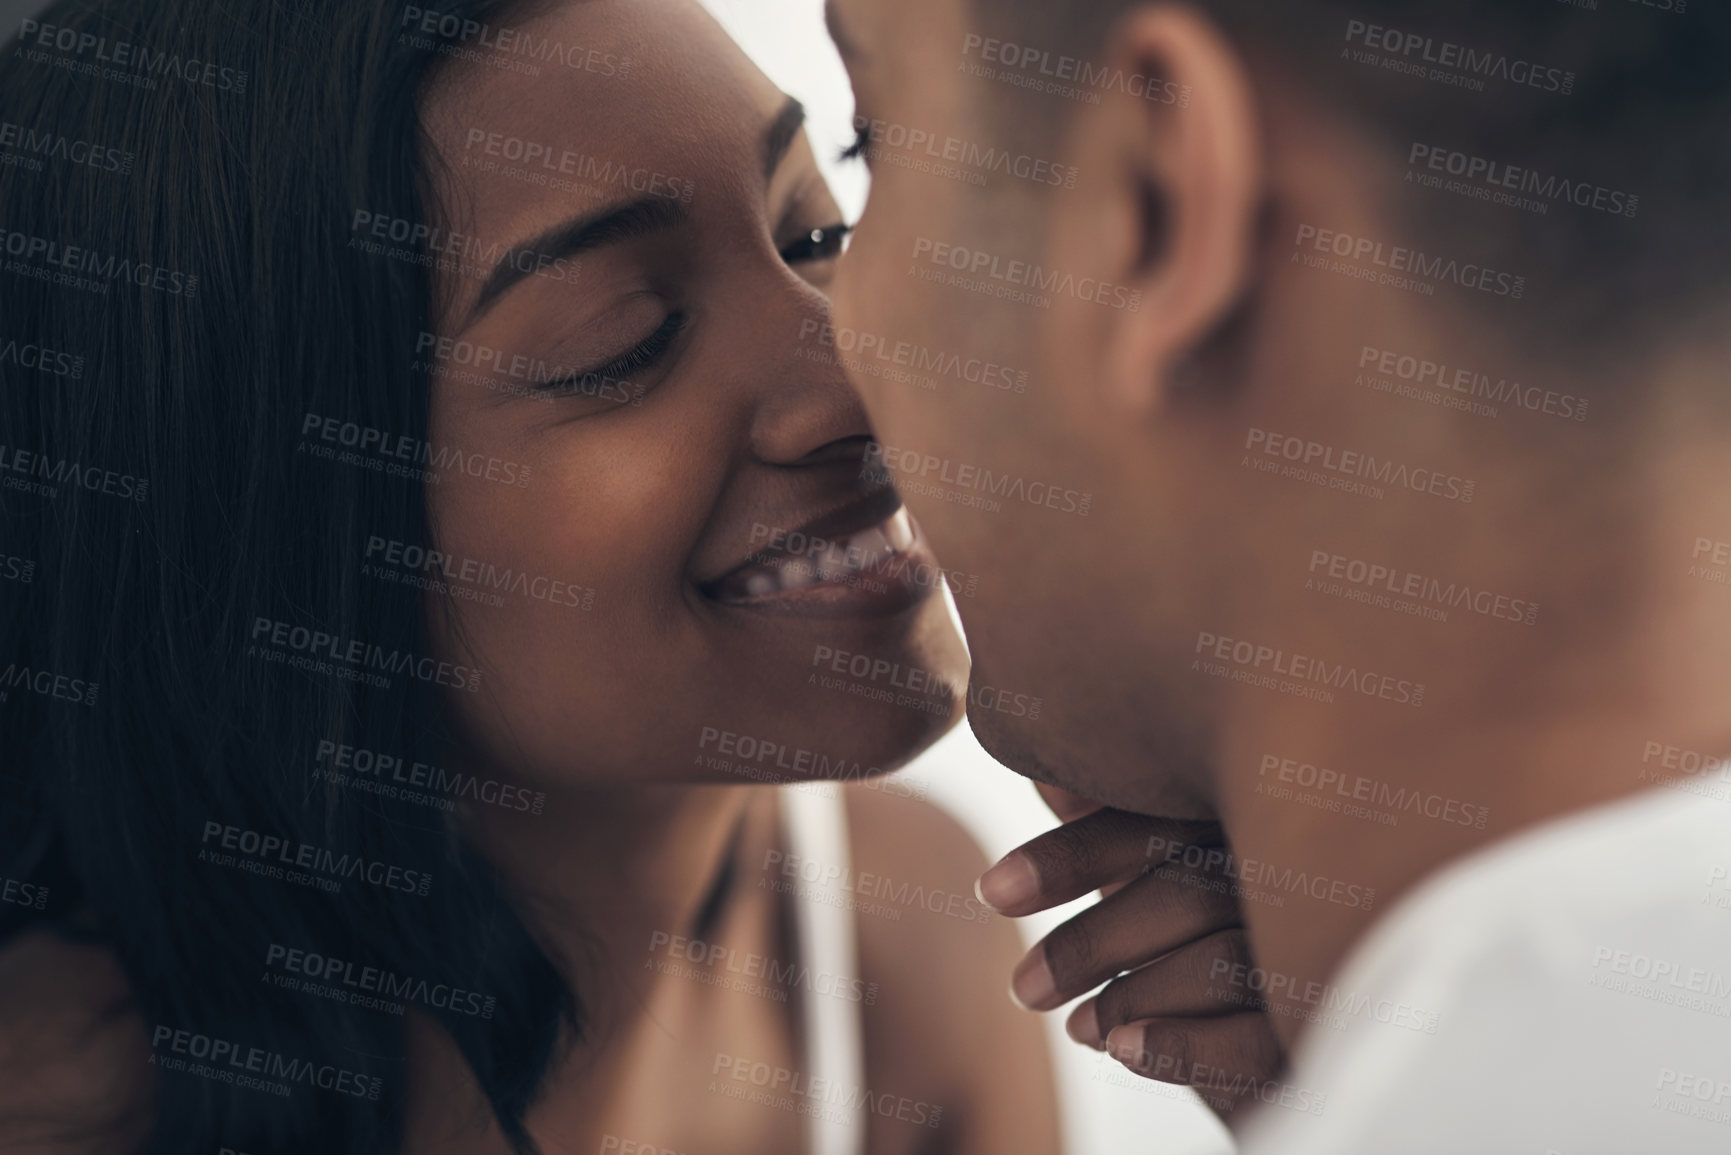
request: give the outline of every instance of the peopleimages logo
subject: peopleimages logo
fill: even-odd
[[[963,43],[964,71],[983,78],[1091,104],[1101,104],[1100,92],[1115,92],[1156,103],[1188,107],[1191,94],[1189,86],[1141,73],[1027,46],[969,33]],[[976,52],[982,65],[969,60]]]
[[[1295,239],[1292,262],[1318,267],[1391,286],[1432,294],[1436,283],[1444,282],[1516,301],[1523,298],[1527,278],[1475,263],[1437,256],[1413,249],[1301,223]],[[1306,246],[1319,256],[1309,256],[1304,253]],[[1331,265],[1326,259],[1337,258]]]
[[[196,296],[199,280],[197,274],[189,274],[162,266],[109,254],[105,256],[95,250],[21,232],[0,229],[0,253],[17,260],[7,262],[6,271],[66,287],[106,294],[113,283],[123,282],[173,295],[191,298]]]
[[[888,775],[880,767],[868,766],[837,752],[836,756],[711,726],[703,726],[694,765],[776,784],[825,783],[847,782],[895,797],[925,798],[929,788],[925,782]]]
[[[443,983],[402,976],[375,966],[362,966],[327,954],[272,943],[266,951],[265,966],[285,972],[276,985],[324,997],[338,996],[337,1001],[401,1014],[402,1006],[371,1006],[388,999],[491,1020],[496,1010],[496,998]]]
[[[1424,468],[1410,468],[1405,464],[1355,450],[1347,450],[1307,439],[1252,427],[1247,432],[1245,451],[1259,451],[1263,457],[1284,460],[1326,482],[1342,479],[1358,479],[1461,503],[1471,503],[1476,491],[1476,481]],[[1274,472],[1278,466],[1248,456],[1240,462],[1266,472]],[[1348,481],[1341,485],[1329,484],[1328,488],[1344,488],[1351,492],[1357,481]]]
[[[30,343],[21,344],[15,340],[8,340],[0,344],[0,365],[14,364],[23,369],[38,371],[48,375],[78,379],[82,378],[85,366],[84,356],[57,351],[38,344]]]
[[[910,155],[917,154],[926,160],[957,165],[979,178],[969,183],[983,184],[986,172],[1009,176],[1036,184],[1070,189],[1076,186],[1080,173],[1075,167],[1027,154],[1021,154],[925,129],[877,119],[855,116],[854,130],[871,145],[873,156],[880,156],[883,147]]]
[[[883,368],[888,366],[914,374],[928,373],[1016,394],[1028,392],[1029,371],[1003,365],[984,357],[971,356],[848,328],[836,328],[828,323],[809,318],[801,322],[800,343],[814,342],[824,348],[837,351],[836,361],[848,369],[874,376],[894,376]]]
[[[765,875],[780,874],[781,880],[761,878],[757,887],[780,893],[795,893],[816,901],[829,901],[828,890],[832,889],[904,908],[914,907],[968,922],[990,922],[994,916],[992,911],[970,895],[903,882],[868,871],[857,871],[850,865],[822,862],[815,859],[772,849],[766,851],[760,868]],[[811,889],[801,891],[800,883]],[[899,909],[892,916],[899,919]]]
[[[1261,1006],[1273,1013],[1284,1013],[1297,1004],[1306,1009],[1300,1016],[1308,1021],[1319,1021],[1335,1029],[1343,1029],[1346,1019],[1362,1017],[1376,1023],[1434,1035],[1440,1022],[1440,1013],[1384,998],[1372,1001],[1370,995],[1218,957],[1210,963],[1209,992],[1222,1000],[1246,1006]],[[1233,990],[1215,988],[1216,981]]]
[[[1731,802],[1731,763],[1721,755],[1678,747],[1659,740],[1647,740],[1644,746],[1640,768],[1636,776],[1639,781],[1652,782],[1661,787],[1719,801]]]
[[[529,182],[557,189],[575,189],[586,186],[597,189],[616,188],[621,194],[631,192],[691,204],[695,195],[695,182],[647,168],[630,168],[613,161],[508,134],[476,127],[466,133],[464,165],[490,171],[472,156],[478,148],[480,156],[524,166],[514,174],[538,177]]]
[[[1675,959],[1660,958],[1600,944],[1594,949],[1592,963],[1595,974],[1589,978],[1590,984],[1621,993],[1628,993],[1694,1009],[1711,1009],[1713,1013],[1722,1017],[1731,1017],[1731,1010],[1723,1002],[1731,997],[1731,974],[1708,969]],[[1650,985],[1644,988],[1606,978],[1605,973],[1639,980]]]
[[[664,954],[667,961],[648,960],[657,972],[785,1002],[793,989],[872,1007],[877,1001],[879,984],[823,970],[814,971],[799,962],[785,963],[771,956],[741,951],[718,942],[707,942],[657,929],[652,933],[648,951],[650,955]]]
[[[1661,1066],[1656,1075],[1656,1093],[1650,1105],[1652,1109],[1731,1127],[1731,1082],[1712,1074]]]
[[[874,441],[868,444],[862,474],[866,479],[888,480],[900,473],[898,488],[906,492],[910,486],[940,483],[972,495],[986,495],[1087,517],[1091,509],[1092,493],[1039,481],[1029,482],[1023,478],[968,464],[957,464],[948,459],[915,451],[886,446]],[[995,513],[999,507],[993,502],[988,508]],[[976,500],[961,504],[980,504]]]
[[[469,453],[452,446],[436,446],[431,442],[309,412],[303,417],[302,438],[296,452],[332,458],[348,464],[366,463],[370,466],[392,464],[394,468],[380,471],[418,473],[393,464],[403,462],[429,466],[436,471],[455,469],[471,477],[524,488],[529,482],[532,466],[503,460],[478,453]],[[418,479],[436,483],[443,477],[438,471],[419,474]],[[325,446],[337,446],[358,452],[339,456]],[[313,435],[325,445],[309,444],[309,435]]]
[[[1015,302],[1050,307],[1050,295],[1068,296],[1081,301],[1128,311],[1138,311],[1143,293],[1093,277],[1083,277],[1019,259],[1005,259],[996,254],[919,236],[915,241],[912,255],[916,275],[926,280],[979,292]],[[920,262],[958,274],[954,276],[919,272]]]
[[[1383,67],[1482,91],[1485,79],[1496,79],[1543,91],[1567,95],[1573,92],[1576,73],[1515,58],[1496,51],[1484,51],[1422,34],[1403,31],[1355,19],[1348,20],[1344,40],[1370,50],[1371,59],[1363,59],[1364,53],[1350,56],[1358,63],[1381,63]],[[1389,59],[1374,59],[1376,53],[1388,54]]]
[[[246,872],[275,877],[282,876],[284,867],[315,872],[327,881],[357,879],[387,890],[426,896],[432,880],[431,873],[404,868],[350,853],[337,854],[330,849],[211,820],[204,823],[198,860],[223,865],[238,865],[232,855],[224,856],[211,849],[212,840],[223,851],[237,852],[250,861]],[[334,891],[333,886],[321,886],[328,891]]]
[[[151,1065],[170,1071],[198,1074],[219,1081],[287,1096],[291,1084],[302,1084],[376,1102],[384,1080],[330,1064],[322,1065],[199,1033],[160,1024],[153,1029]],[[190,1066],[179,1056],[187,1056],[201,1063]],[[261,1080],[276,1080],[274,1086]]]
[[[557,282],[573,282],[580,271],[582,262],[526,249],[512,249],[499,242],[485,242],[476,237],[428,225],[416,220],[357,209],[352,216],[350,246],[372,253],[408,257],[421,265],[485,276],[501,265],[508,265],[519,273]],[[406,246],[403,250],[384,250],[384,243]]]
[[[392,674],[406,674],[419,680],[468,692],[479,692],[481,670],[383,647],[356,639],[345,639],[333,634],[259,616],[254,623],[251,636],[255,651],[262,645],[280,652],[324,658],[355,670],[376,670]]]
[[[92,707],[98,700],[99,684],[19,663],[11,663],[0,670],[0,690],[25,690],[44,698]],[[5,701],[6,694],[0,692],[0,701]]]
[[[538,815],[542,813],[547,799],[544,793],[418,761],[409,762],[401,756],[320,739],[314,756],[319,768],[313,772],[312,781],[358,786],[386,796],[452,810],[457,799]],[[422,790],[436,792],[432,795],[422,794]]]
[[[36,884],[8,878],[0,878],[0,902],[22,906],[39,911],[45,909],[49,894],[49,888]]]
[[[1371,368],[1389,381],[1361,373],[1357,383],[1457,409],[1494,417],[1497,411],[1489,405],[1509,405],[1565,420],[1586,421],[1590,400],[1502,378],[1492,379],[1488,374],[1438,361],[1365,345],[1361,349],[1359,369]],[[1408,384],[1412,389],[1393,387],[1392,379]],[[1426,386],[1441,395],[1434,401]],[[1456,400],[1456,395],[1476,399],[1472,401]]]
[[[160,50],[25,18],[21,25],[19,49],[49,50],[77,58],[105,73],[114,73],[116,78],[151,78],[148,88],[155,88],[154,78],[171,76],[187,83],[239,94],[247,92],[249,72]]]
[[[1388,815],[1411,813],[1446,823],[1482,830],[1486,828],[1490,808],[1461,802],[1451,797],[1426,793],[1367,777],[1272,754],[1263,754],[1259,766],[1259,778],[1267,778],[1272,770],[1275,782],[1334,797],[1322,809],[1339,811],[1341,806],[1361,803],[1376,807]],[[1259,781],[1256,794],[1270,793]],[[1382,825],[1398,825],[1397,821],[1384,821]]]
[[[38,162],[23,165],[33,171],[41,171],[40,160],[57,161],[101,171],[129,175],[133,170],[137,156],[133,152],[70,137],[51,131],[0,120],[0,153],[15,149],[20,160]],[[1,155],[0,163],[17,163]]]
[[[1702,899],[1702,903],[1723,910],[1731,910],[1731,868],[1724,864],[1715,864],[1710,868],[1705,894]],[[1721,890],[1727,893],[1716,893]]]
[[[499,591],[565,608],[593,609],[595,589],[523,571],[412,544],[373,535],[368,540],[362,572],[372,576],[393,576],[411,585],[474,600],[485,590],[495,597]],[[503,599],[496,599],[496,604],[503,605]]]
[[[1416,708],[1423,704],[1426,685],[1342,663],[1335,663],[1270,646],[1199,631],[1194,653],[1202,656],[1193,661],[1192,671],[1218,676],[1242,675],[1231,680],[1275,688],[1274,679],[1285,679],[1279,685],[1320,692],[1327,695],[1323,700],[1332,702],[1331,690],[1340,690]]]
[[[1237,857],[1229,848],[1199,845],[1155,835],[1148,839],[1145,855],[1149,862],[1143,873],[1150,873],[1179,865],[1204,874],[1221,874],[1242,885],[1269,887],[1289,895],[1303,894],[1316,900],[1366,911],[1372,908],[1376,893],[1375,889],[1288,867],[1282,868],[1263,860]]]
[[[87,466],[64,459],[54,459],[42,453],[0,445],[0,475],[15,474],[38,481],[21,480],[8,476],[0,478],[0,488],[17,489],[52,498],[58,496],[57,485],[70,484],[87,491],[139,502],[147,500],[149,480],[95,466]]]
[[[404,7],[400,25],[403,36],[438,37],[457,44],[439,44],[440,51],[468,59],[478,56],[473,49],[483,49],[507,58],[520,57],[527,61],[560,64],[571,70],[591,72],[606,76],[623,76],[629,72],[631,59],[530,33],[520,29],[492,25],[485,22],[415,5]],[[430,47],[437,42],[426,40],[416,46]],[[469,52],[453,51],[459,45]]]
[[[566,366],[468,341],[422,332],[416,343],[417,360],[410,367],[427,371],[430,376],[475,383],[496,392],[551,403],[563,397],[582,396],[622,405],[641,406],[644,387],[606,374],[580,370],[577,366]]]
[[[1539,609],[1537,603],[1462,583],[1450,582],[1375,562],[1318,549],[1312,549],[1305,589],[1380,608],[1390,608],[1429,620],[1448,621],[1448,609],[1464,609],[1479,616],[1529,626],[1537,626]]]
[[[1479,199],[1545,213],[1551,203],[1562,201],[1581,207],[1630,218],[1637,214],[1639,197],[1586,182],[1574,181],[1439,146],[1413,142],[1409,155],[1409,165],[1425,167],[1430,172],[1417,174],[1409,168],[1407,181],[1458,192],[1433,174],[1445,174],[1475,187],[1469,195],[1483,194]]]
[[[863,1087],[849,1086],[822,1076],[808,1076],[795,1070],[718,1052],[712,1065],[710,1093],[742,1101],[777,1107],[795,1113],[845,1122],[862,1110],[879,1117],[937,1129],[944,1113],[941,1106]]]

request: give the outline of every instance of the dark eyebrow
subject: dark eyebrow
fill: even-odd
[[[465,328],[475,323],[509,289],[553,261],[593,249],[676,228],[689,219],[682,203],[664,197],[649,196],[567,220],[507,251],[487,277],[465,323]]]
[[[764,139],[764,176],[766,181],[772,180],[806,119],[806,110],[797,99],[789,98],[766,131]]]
[[[857,43],[848,33],[840,18],[838,3],[834,0],[826,0],[824,11],[825,22],[830,35],[845,63],[855,63],[863,60],[864,56]]]
[[[548,263],[593,249],[676,228],[690,219],[682,203],[662,197],[650,196],[565,221],[508,250],[489,273],[465,322],[465,329],[477,322],[507,291]],[[772,179],[804,124],[807,112],[797,99],[789,98],[765,131],[763,144],[765,180]]]

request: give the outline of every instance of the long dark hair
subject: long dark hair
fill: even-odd
[[[264,652],[279,624],[407,655],[429,655],[425,611],[416,595],[360,576],[368,536],[429,540],[424,484],[359,459],[346,463],[309,453],[302,433],[314,420],[425,441],[429,381],[413,357],[432,299],[428,268],[351,245],[357,211],[412,221],[433,220],[416,96],[445,53],[497,13],[493,0],[424,0],[416,8],[456,19],[406,28],[396,0],[58,0],[0,60],[0,119],[31,135],[23,163],[0,164],[0,535],[0,870],[17,894],[0,907],[0,946],[32,925],[97,940],[117,956],[154,1047],[156,1119],[146,1151],[395,1152],[402,1138],[404,1017],[277,986],[265,961],[296,949],[488,1000],[486,1014],[408,996],[455,1039],[516,1150],[532,1151],[523,1121],[562,1036],[579,1028],[578,1003],[482,861],[426,806],[315,780],[319,743],[435,765],[444,742],[436,683],[414,676],[364,676]],[[295,880],[296,862],[328,881],[363,863],[337,887]],[[234,1072],[290,1087],[259,1091]]]

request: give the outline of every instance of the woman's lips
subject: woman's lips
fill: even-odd
[[[943,578],[917,526],[904,506],[877,524],[828,540],[793,535],[788,544],[797,548],[763,554],[718,580],[706,591],[713,599],[727,605],[784,612],[819,613],[829,616],[900,611],[930,596]]]

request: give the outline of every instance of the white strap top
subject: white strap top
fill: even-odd
[[[800,960],[809,975],[858,978],[858,955],[852,902],[832,876],[851,876],[851,859],[843,790],[837,782],[782,788],[778,799],[786,843],[791,853],[824,866],[818,882],[802,884],[791,905]],[[802,1014],[805,1031],[805,1064],[812,1082],[820,1078],[850,1094],[866,1087],[863,1038],[859,1003],[817,993],[815,981],[804,983]],[[815,1111],[811,1114],[810,1155],[865,1155],[866,1111],[858,1109],[851,1111]]]

